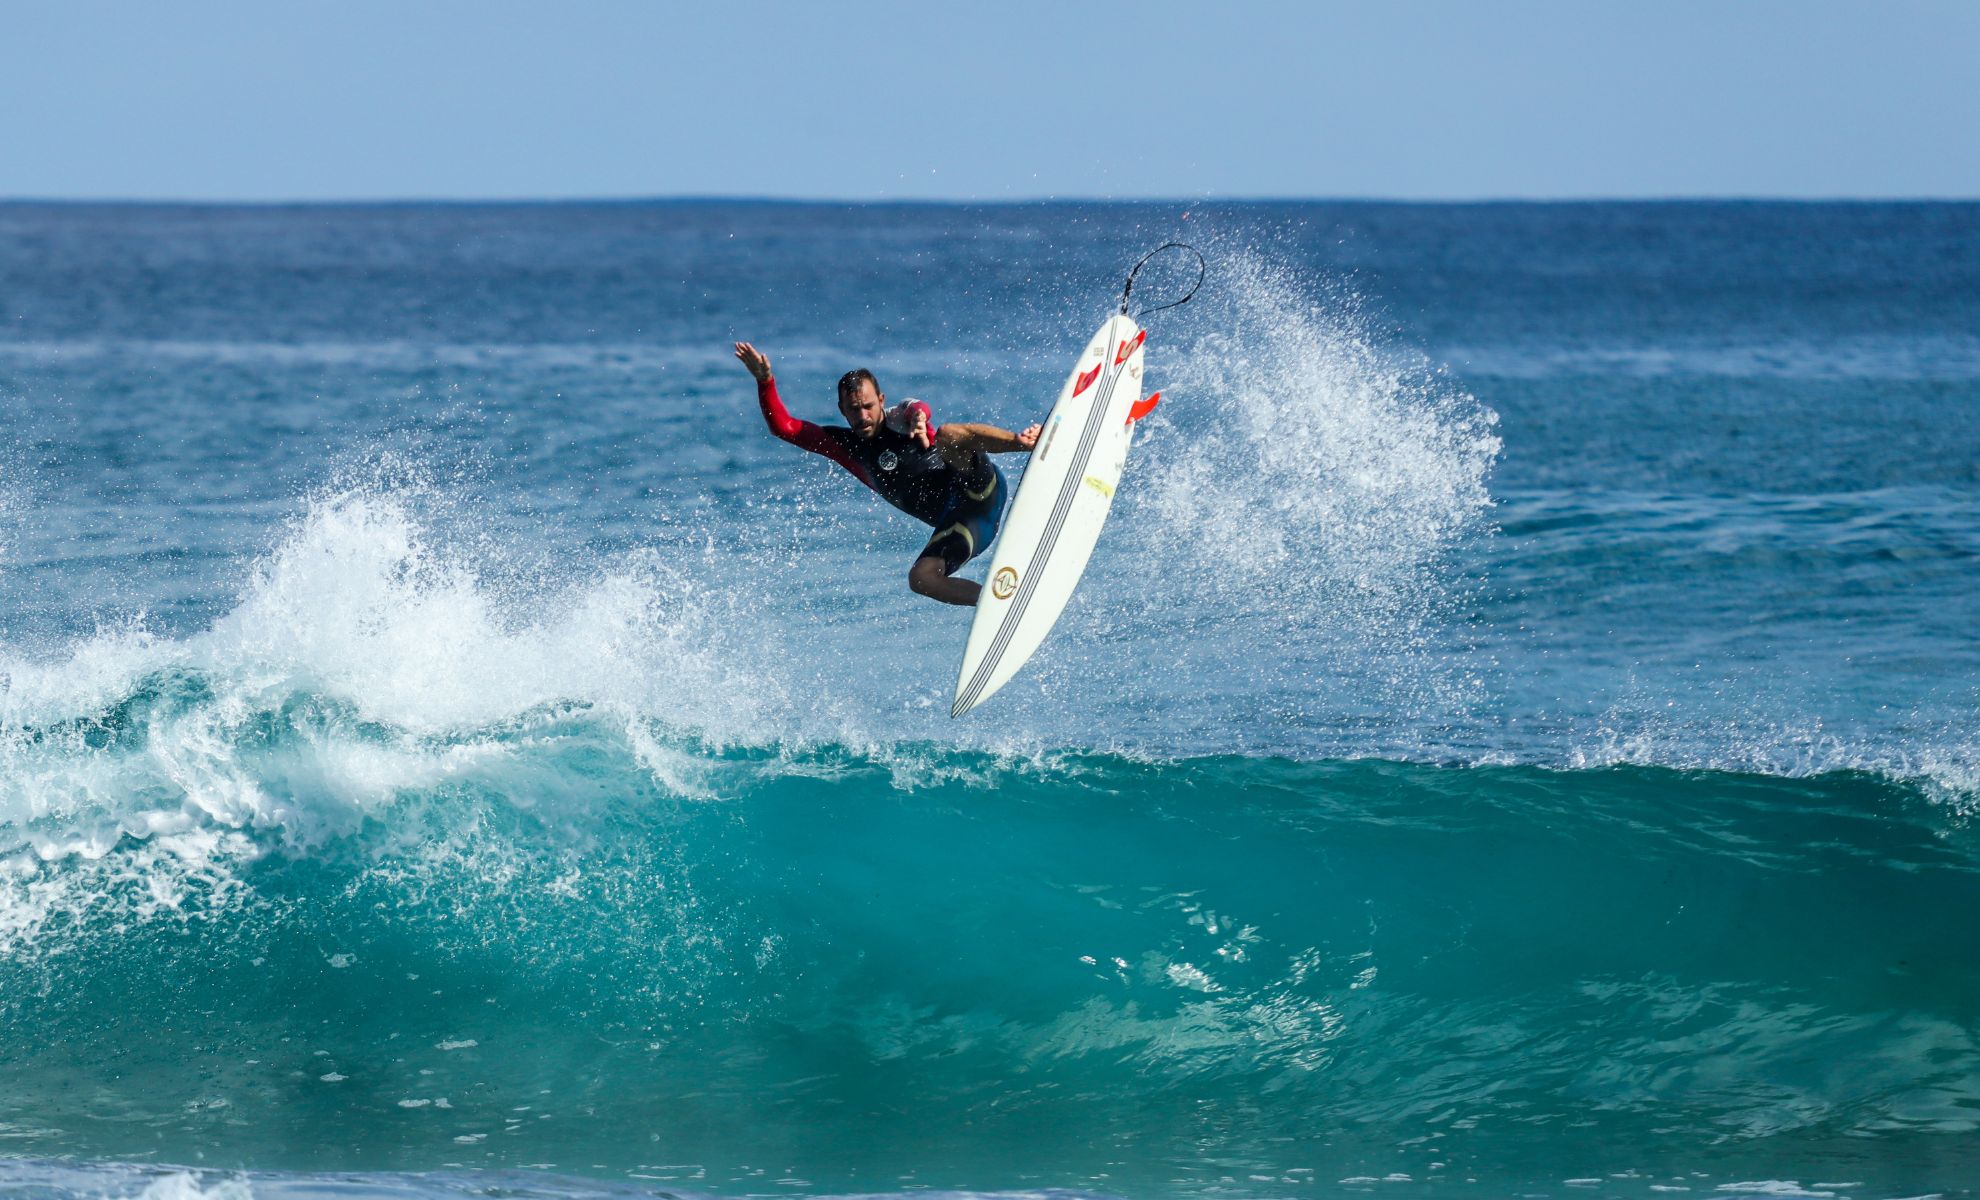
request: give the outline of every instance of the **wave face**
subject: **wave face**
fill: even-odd
[[[1783,1178],[1903,1177],[1877,1165],[1900,1153],[1942,1180],[1980,1169],[1980,1062],[1970,1001],[1980,987],[1980,851],[1966,814],[1917,786],[1862,772],[1799,779],[1629,766],[1582,770],[1224,756],[1161,762],[1065,751],[1021,757],[922,745],[718,746],[602,695],[580,702],[465,686],[413,704],[384,683],[367,697],[255,656],[252,605],[198,645],[129,645],[130,673],[100,669],[88,704],[11,714],[0,882],[0,1033],[9,1079],[0,1125],[37,1155],[130,1161],[170,1144],[177,1159],[324,1171],[518,1166],[627,1174],[694,1189],[1073,1186],[1132,1195],[1216,1185],[1267,1193],[1350,1179],[1525,1181],[1575,1177],[1731,1182],[1760,1157]],[[506,658],[573,680],[594,668],[569,634],[547,629],[558,657],[512,647]]]
[[[0,1196],[132,1198],[942,1192],[1142,1198],[1360,1194],[1901,1196],[1971,1194],[1980,1162],[1980,864],[1974,712],[1980,701],[1980,348],[1958,306],[1980,290],[1980,206],[1285,206],[859,210],[717,205],[251,211],[12,206],[1,212],[0,287],[21,313],[0,334],[0,845]],[[767,345],[794,410],[823,420],[836,375],[861,362],[949,418],[1022,426],[1139,252],[1176,234],[1203,247],[1214,269],[1197,301],[1151,320],[1150,383],[1169,394],[1140,437],[1102,548],[1043,656],[970,721],[946,717],[966,616],[909,598],[904,573],[924,533],[762,432],[728,340]]]

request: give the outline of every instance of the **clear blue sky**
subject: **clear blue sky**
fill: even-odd
[[[1980,0],[1736,0],[1304,3],[892,3],[856,0],[781,3],[446,0],[0,1],[0,197],[257,199],[606,197],[700,195],[830,198],[1247,197],[1499,198],[1621,196],[1980,197]]]

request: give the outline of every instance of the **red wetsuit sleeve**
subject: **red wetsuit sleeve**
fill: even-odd
[[[841,443],[816,424],[792,417],[783,404],[773,378],[758,382],[759,404],[767,426],[773,435],[802,449],[828,458],[844,468],[869,487],[873,484],[866,471],[846,453]]]

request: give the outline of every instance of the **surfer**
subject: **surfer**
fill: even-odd
[[[872,372],[862,368],[847,372],[838,382],[838,407],[848,426],[823,426],[791,417],[780,400],[768,357],[749,343],[737,342],[733,351],[757,382],[759,404],[770,431],[780,439],[834,461],[892,505],[936,530],[909,569],[909,587],[915,592],[949,604],[974,607],[981,589],[977,582],[953,577],[955,570],[990,546],[1009,496],[1003,475],[988,457],[990,453],[1028,452],[1038,443],[1039,425],[1016,434],[991,425],[953,422],[937,426],[927,403],[912,398],[889,410]]]

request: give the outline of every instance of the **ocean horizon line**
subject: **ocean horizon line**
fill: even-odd
[[[1049,196],[1002,199],[923,197],[797,197],[707,193],[703,194],[611,196],[392,197],[113,197],[0,195],[0,207],[187,208],[224,209],[394,208],[685,207],[718,205],[804,208],[891,209],[901,208],[1004,209],[1045,209],[1060,207],[1170,208],[1248,208],[1310,206],[1436,208],[1657,206],[1967,206],[1980,204],[1980,196],[1773,196],[1761,194],[1452,197],[1316,196],[1140,197]]]

